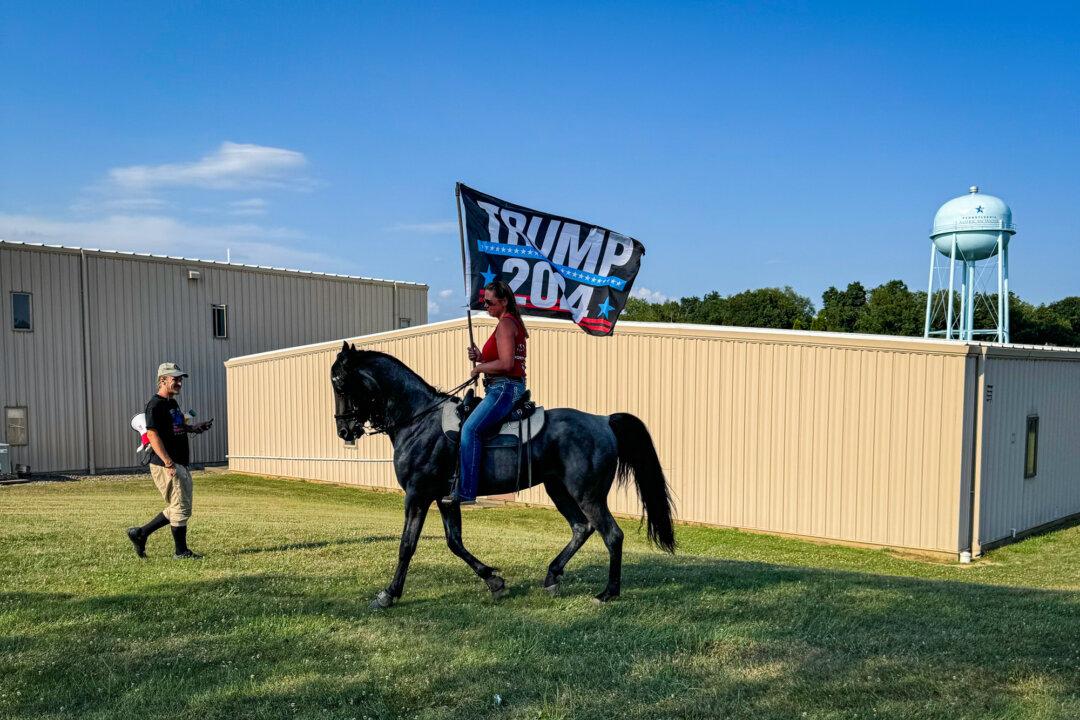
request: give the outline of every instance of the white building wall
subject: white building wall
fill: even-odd
[[[183,409],[193,408],[201,419],[215,418],[215,430],[192,439],[193,463],[225,461],[227,428],[224,361],[231,357],[347,336],[396,329],[405,317],[415,325],[427,322],[427,287],[422,285],[140,255],[37,246],[0,242],[0,276],[5,304],[0,340],[0,402],[28,406],[32,442],[26,447],[13,449],[13,462],[28,464],[36,472],[131,467],[137,438],[128,423],[154,393],[156,368],[161,361],[175,361],[190,375],[179,401]],[[12,330],[9,293],[15,289],[33,292],[35,331],[21,334]],[[87,292],[91,444],[88,452],[81,286],[84,257]],[[212,305],[228,307],[228,337],[220,340],[212,335]],[[190,270],[199,272],[199,280],[188,279]]]
[[[1010,538],[1014,531],[1020,533],[1080,512],[1080,351],[1059,349],[1053,351],[995,347],[988,347],[984,362],[983,395],[980,400],[983,416],[978,540],[984,544]],[[1039,419],[1037,474],[1031,478],[1024,477],[1026,423],[1028,415],[1037,415]]]

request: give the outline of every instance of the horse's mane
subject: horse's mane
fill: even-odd
[[[372,350],[358,349],[353,351],[360,362],[366,364],[370,362],[380,361],[387,362],[406,372],[414,377],[433,393],[437,396],[447,398],[451,396],[429,383],[421,376],[399,359],[394,356],[384,352]]]

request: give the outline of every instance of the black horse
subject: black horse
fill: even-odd
[[[506,477],[481,479],[480,495],[507,493],[542,482],[551,499],[570,524],[573,538],[549,565],[543,588],[554,594],[566,564],[595,531],[603,538],[610,556],[608,584],[596,599],[602,603],[620,594],[623,533],[608,509],[607,497],[614,480],[626,482],[632,472],[647,516],[648,537],[660,548],[673,553],[675,546],[671,498],[650,434],[640,419],[624,412],[602,417],[572,409],[550,409],[542,433],[530,443],[532,472],[507,473]],[[364,433],[364,423],[389,436],[394,448],[394,463],[397,479],[405,494],[405,520],[396,572],[390,585],[373,599],[372,608],[387,608],[401,597],[406,576],[429,506],[435,500],[441,513],[448,547],[472,568],[496,598],[507,592],[505,582],[494,569],[475,558],[462,544],[460,506],[436,502],[448,493],[458,460],[457,445],[442,432],[440,406],[458,399],[437,390],[393,356],[375,351],[358,350],[345,342],[331,369],[331,382],[335,393],[337,432],[343,440],[352,441]]]

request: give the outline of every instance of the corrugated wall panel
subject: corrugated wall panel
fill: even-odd
[[[191,375],[180,399],[181,407],[196,409],[200,418],[215,417],[215,431],[192,439],[193,462],[225,461],[228,432],[224,362],[231,357],[398,327],[393,314],[393,283],[268,271],[196,262],[86,251],[91,346],[91,408],[94,424],[93,448],[97,469],[132,466],[137,438],[128,425],[131,416],[141,411],[155,389],[154,373],[160,361],[174,360]],[[36,471],[80,470],[87,468],[85,400],[81,374],[83,347],[80,252],[74,250],[0,243],[0,280],[5,324],[0,332],[0,402],[29,406],[31,444],[13,451],[13,461],[30,465]],[[10,291],[32,291],[35,325],[33,333],[16,333],[11,329]],[[410,310],[426,321],[426,287],[398,284],[397,292],[407,294]],[[211,305],[228,306],[228,339],[213,338]],[[275,387],[263,386],[263,391],[275,398],[273,414],[278,414],[281,399]],[[198,269],[200,280],[188,280],[188,269]]]
[[[86,465],[86,422],[82,372],[83,344],[81,314],[81,276],[78,256],[16,251],[0,246],[0,383],[0,423],[4,422],[3,408],[10,406],[27,407],[29,445],[11,447],[11,463],[29,465],[33,471],[80,468]],[[13,331],[11,292],[31,292],[33,332]],[[3,434],[6,428],[0,424],[0,441],[7,442]]]
[[[647,422],[684,520],[833,539],[951,552],[959,551],[967,350],[959,345],[744,332],[717,328],[664,329],[626,322],[612,339],[589,338],[571,325],[532,319],[528,381],[536,399],[549,408],[572,406],[591,413],[631,412]],[[396,488],[390,462],[392,449],[385,437],[361,438],[353,450],[335,438],[328,370],[339,347],[328,345],[228,363],[231,420],[230,465],[238,470]],[[465,379],[467,332],[462,321],[356,339],[357,345],[394,354],[435,385],[450,387]],[[269,433],[261,422],[271,399],[258,394],[259,386],[305,395],[311,403],[298,405]],[[634,490],[613,491],[610,504],[616,513],[640,513]],[[524,502],[549,504],[541,487],[519,494]],[[480,343],[492,331],[489,319],[475,320]]]
[[[985,361],[985,384],[992,387],[992,398],[988,401],[985,393],[979,400],[983,411],[982,465],[979,539],[983,544],[1010,537],[1014,530],[1018,533],[1080,512],[1080,424],[1077,413],[1080,406],[1080,353],[1070,353],[1068,360],[1023,359],[1017,351],[1007,355],[1001,350],[991,350]],[[1029,415],[1039,415],[1037,475],[1032,478],[1024,479],[1026,420]]]

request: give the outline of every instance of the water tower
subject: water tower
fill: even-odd
[[[931,258],[924,335],[965,340],[985,339],[1005,343],[1009,342],[1009,278],[1008,245],[1014,231],[1011,209],[998,197],[981,193],[977,186],[971,186],[969,194],[947,201],[935,214],[931,235]],[[975,328],[977,303],[986,309],[994,327]],[[954,295],[958,283],[959,299]]]

